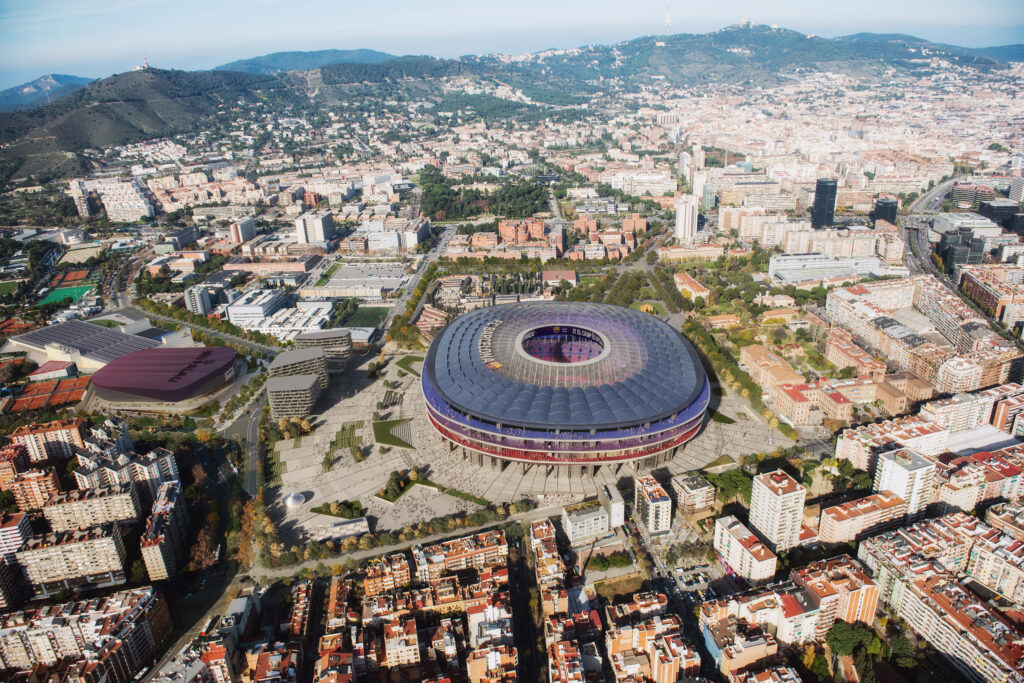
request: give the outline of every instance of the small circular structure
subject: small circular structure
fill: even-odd
[[[293,492],[285,497],[283,501],[286,507],[291,508],[295,508],[303,505],[306,501],[305,497],[301,493]]]
[[[432,344],[424,360],[421,384],[430,422],[452,449],[483,462],[485,458],[505,464],[594,465],[640,461],[656,463],[698,433],[710,398],[710,385],[694,348],[686,338],[656,317],[628,308],[598,304],[566,302],[539,302],[492,306],[467,313],[443,328]]]

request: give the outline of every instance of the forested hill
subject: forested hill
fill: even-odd
[[[271,74],[290,71],[313,69],[330,64],[344,63],[363,64],[375,64],[394,59],[394,55],[369,49],[339,50],[330,50],[278,52],[252,58],[234,61],[217,67],[213,70],[222,71],[231,71],[255,74]]]

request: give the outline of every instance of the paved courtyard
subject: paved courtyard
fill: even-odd
[[[624,465],[617,474],[607,467],[596,477],[578,477],[554,467],[532,466],[525,471],[475,466],[448,448],[428,422],[417,375],[410,373],[400,379],[393,357],[384,378],[369,382],[364,364],[331,381],[331,386],[318,406],[314,433],[302,437],[297,447],[292,439],[277,443],[282,469],[282,485],[269,491],[271,513],[285,533],[321,526],[334,519],[314,514],[310,508],[337,500],[357,500],[367,507],[373,530],[393,529],[436,516],[475,509],[476,505],[422,486],[415,486],[392,505],[374,495],[387,481],[392,471],[420,467],[432,481],[497,503],[532,497],[544,507],[566,503],[596,494],[598,488],[636,475],[633,465]],[[738,396],[723,396],[716,410],[738,420],[729,425],[708,421],[699,436],[684,446],[664,469],[673,475],[701,468],[727,455],[735,459],[749,453],[760,453],[791,444],[790,440],[770,429]],[[403,395],[400,404],[381,411],[381,418],[409,420],[392,431],[415,446],[411,449],[374,445],[372,415],[387,391],[383,379],[398,383],[394,391]],[[343,425],[362,422],[355,432],[366,460],[356,464],[347,446],[336,450],[333,468],[324,473],[321,461]],[[286,510],[279,499],[292,492],[303,493],[306,504]]]

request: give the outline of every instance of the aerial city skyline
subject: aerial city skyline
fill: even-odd
[[[0,680],[21,683],[911,683],[1024,683],[1024,15],[1013,1],[825,4],[788,0],[693,6],[679,2],[443,3],[215,3],[120,0],[90,5],[0,2]]]

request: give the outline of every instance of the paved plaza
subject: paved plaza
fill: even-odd
[[[330,381],[331,385],[318,405],[314,433],[302,437],[297,447],[294,440],[280,441],[277,446],[283,471],[281,487],[270,489],[271,513],[285,533],[322,526],[333,519],[313,513],[310,508],[337,500],[358,500],[367,508],[373,530],[400,529],[407,524],[450,513],[475,509],[476,505],[423,486],[415,486],[392,505],[374,495],[385,485],[392,471],[419,467],[433,482],[499,503],[531,497],[545,507],[571,502],[595,494],[600,486],[620,484],[638,474],[633,465],[625,464],[617,472],[606,466],[594,477],[572,476],[562,468],[545,466],[496,468],[475,465],[451,450],[428,422],[417,375],[407,373],[401,378],[393,357],[384,378],[370,382],[363,364]],[[716,410],[738,420],[733,425],[707,421],[700,435],[677,451],[676,457],[662,468],[673,475],[701,468],[727,455],[735,459],[749,453],[761,453],[792,443],[753,414],[739,396],[723,396]],[[402,403],[380,412],[383,420],[409,420],[392,431],[415,448],[383,447],[373,443],[372,414],[387,391],[383,379],[399,383],[393,391],[402,394]],[[337,433],[348,423],[361,423],[355,434],[367,459],[356,464],[347,447],[336,449],[333,469],[324,473],[321,463]],[[284,508],[279,499],[292,492],[302,492],[307,503],[294,508]]]

